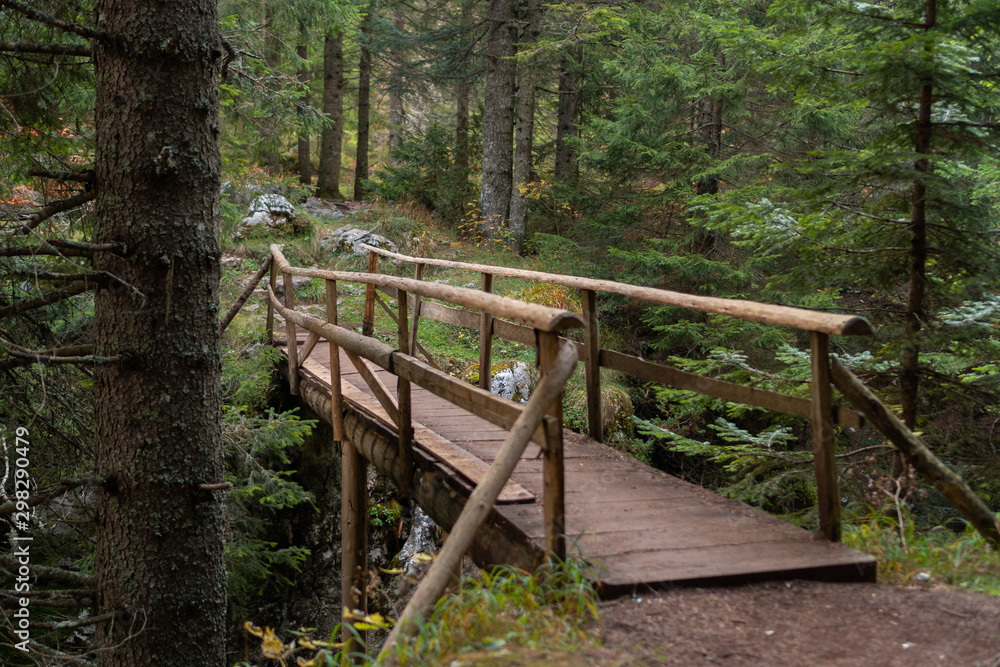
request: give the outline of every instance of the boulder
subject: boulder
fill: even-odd
[[[258,185],[239,185],[228,180],[220,186],[220,194],[225,197],[230,203],[243,205],[247,204],[257,197],[265,192],[264,188]]]
[[[265,194],[256,198],[250,205],[249,211],[251,214],[259,212],[265,212],[277,217],[286,217],[290,219],[295,219],[295,213],[293,205],[283,196],[279,194]]]
[[[243,239],[259,231],[274,230],[291,235],[303,231],[303,227],[296,218],[294,208],[286,198],[277,194],[265,194],[254,199],[249,208],[250,217],[244,218],[234,233],[234,238],[238,240]]]
[[[338,229],[320,240],[320,248],[330,249],[333,253],[344,252],[352,252],[357,255],[364,255],[368,252],[360,248],[360,244],[367,244],[397,253],[397,247],[393,242],[382,236],[369,231],[346,226]]]
[[[510,366],[495,373],[491,381],[491,393],[507,399],[523,404],[527,403],[530,396],[532,383],[532,375],[527,365],[519,361],[514,361]]]
[[[333,203],[310,196],[302,206],[303,210],[314,217],[331,219],[335,219],[344,217],[344,213]]]

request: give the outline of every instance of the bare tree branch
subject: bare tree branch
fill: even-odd
[[[55,180],[68,180],[92,183],[96,180],[93,171],[86,171],[82,172],[72,171],[66,171],[54,172],[43,169],[29,169],[28,174],[32,176],[54,179]]]
[[[44,489],[32,496],[26,501],[30,507],[34,507],[82,486],[97,486],[103,484],[105,480],[101,477],[74,477],[64,479]],[[0,517],[7,517],[15,513],[17,503],[11,502],[0,507]]]
[[[61,581],[80,586],[91,586],[94,582],[92,576],[64,569],[39,565],[33,563],[31,567],[32,575],[36,576],[39,580],[56,581]],[[12,569],[16,572],[20,564],[16,557],[4,554],[0,554],[0,564]]]
[[[20,302],[0,309],[0,318],[14,313],[23,312],[48,305],[90,290],[96,287],[96,283],[79,282],[68,286],[59,290],[54,290],[36,298]]]
[[[62,44],[53,44],[20,42],[0,41],[0,52],[15,53],[25,53],[88,57],[92,56],[92,49],[88,46],[84,45]]]
[[[118,614],[118,612],[110,612],[105,614],[85,618],[54,622],[30,622],[29,627],[55,630],[76,628],[105,622],[114,619]]]
[[[20,227],[7,232],[3,236],[10,237],[28,234],[30,232],[43,222],[57,214],[77,207],[96,198],[96,193],[92,190],[87,190],[60,201],[54,202],[45,207],[29,218],[25,224]],[[1,3],[5,0],[0,0]]]
[[[78,273],[74,274],[39,271],[31,269],[18,269],[11,272],[11,275],[24,277],[35,280],[66,281],[104,282],[108,276],[103,273]]]

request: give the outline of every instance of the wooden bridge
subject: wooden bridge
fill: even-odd
[[[291,391],[331,424],[343,458],[343,608],[364,610],[366,583],[366,464],[371,463],[451,534],[411,605],[417,612],[437,598],[467,551],[479,564],[508,564],[530,570],[551,557],[581,556],[591,562],[601,595],[610,596],[673,584],[733,583],[775,578],[874,581],[875,559],[840,545],[840,503],[834,463],[834,425],[860,427],[861,415],[831,402],[829,335],[870,335],[871,327],[863,318],[736,300],[702,297],[608,281],[400,255],[370,246],[367,274],[291,267],[275,245],[269,256],[221,324],[224,329],[269,270],[268,334],[271,339],[276,315],[285,321],[285,338],[272,340],[286,354],[285,374]],[[731,501],[638,462],[602,444],[600,368],[609,368],[682,389],[812,419],[820,530],[815,535],[744,504]],[[695,375],[600,347],[595,293],[601,292],[808,331],[812,356],[812,394],[809,400]],[[471,386],[438,369],[419,343],[419,323],[423,317],[480,331],[480,387]],[[500,398],[488,392],[494,336],[534,346],[542,378],[526,406]],[[492,294],[493,276],[515,277],[580,289],[583,316]],[[581,358],[586,369],[589,432],[587,436],[563,431],[560,399],[563,386]],[[366,285],[363,334],[338,326],[337,300],[338,280]],[[292,275],[323,279],[326,285],[326,319],[296,311]],[[482,290],[454,287],[421,280],[427,265],[480,272]],[[394,319],[398,338],[394,347],[371,337],[377,304]],[[415,265],[414,279],[378,273],[379,258]],[[274,292],[279,271],[284,281],[283,303]],[[560,335],[582,327],[582,343]],[[391,309],[378,292],[396,300]]]

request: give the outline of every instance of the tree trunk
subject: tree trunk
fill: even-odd
[[[510,200],[512,188],[512,165],[515,79],[516,72],[514,60],[516,26],[513,13],[516,0],[491,0],[489,14],[483,131],[482,180],[480,200],[481,217],[479,231],[482,237],[489,240],[497,239],[508,229]]]
[[[902,357],[900,382],[903,423],[912,430],[917,430],[919,391],[919,348],[917,338],[922,326],[925,299],[927,248],[926,235],[926,186],[922,179],[930,168],[929,159],[932,130],[931,114],[933,103],[932,79],[928,78],[922,81],[918,101],[918,115],[916,127],[915,151],[920,157],[915,162],[917,176],[912,184],[908,292],[905,316],[905,344]],[[936,0],[927,0],[926,4],[924,25],[927,30],[936,24]],[[899,477],[905,470],[905,463],[901,458],[892,471]]]
[[[220,179],[218,92],[222,50],[215,0],[189,0],[161,5],[117,0],[100,0],[95,9],[101,27],[127,47],[95,41],[96,208],[94,242],[126,245],[128,257],[95,252],[94,269],[118,278],[95,295],[95,354],[123,357],[122,363],[94,367],[97,473],[108,481],[97,493],[95,587],[96,614],[117,613],[115,621],[97,625],[98,663],[103,666],[157,665],[162,667],[225,664],[224,641],[226,600],[221,492],[200,487],[223,482],[220,419],[219,267]]]
[[[343,35],[339,32],[327,34],[324,41],[324,75],[323,111],[331,124],[321,132],[321,151],[317,179],[317,197],[341,200],[340,182],[343,124]]]
[[[515,128],[512,188],[509,213],[512,250],[520,254],[523,250],[527,226],[527,201],[523,190],[531,180],[535,99],[536,93],[537,62],[533,58],[523,63],[517,94],[517,116]],[[533,47],[538,38],[540,30],[541,9],[539,0],[529,0],[526,6],[524,19],[527,23],[521,39],[522,50]]]
[[[278,148],[280,140],[277,119],[270,115],[262,118],[259,131],[261,162],[269,174],[276,175],[281,172],[280,155]],[[273,32],[274,15],[273,4],[265,3],[264,11],[265,13],[263,39],[263,52],[265,64],[270,72],[276,72],[281,64],[280,42]]]
[[[356,161],[353,198],[357,201],[364,200],[364,181],[369,177],[369,127],[370,105],[371,53],[368,48],[371,37],[372,16],[370,5],[366,12],[361,25],[358,96],[357,139]]]
[[[577,155],[575,150],[566,140],[579,134],[576,119],[578,97],[577,82],[577,57],[573,54],[565,54],[560,62],[559,87],[557,119],[556,153],[554,174],[557,179],[564,182],[574,182],[578,175]]]
[[[458,179],[464,186],[469,180],[469,158],[468,143],[469,121],[470,82],[464,71],[458,80],[456,93],[455,140],[455,164],[458,171]],[[466,36],[471,32],[472,6],[472,0],[467,0],[461,4],[460,23],[462,27],[462,34]]]
[[[392,54],[392,65],[388,83],[389,103],[389,137],[388,141],[389,155],[388,164],[395,165],[395,153],[401,142],[405,124],[405,111],[403,101],[403,80],[402,61],[404,56],[401,51],[393,49]],[[404,15],[398,6],[394,11],[393,23],[396,30],[400,32],[405,28]]]
[[[709,158],[708,168],[715,168],[721,155],[722,101],[716,94],[709,94],[702,97],[695,105],[696,110],[693,119],[695,133],[699,135]],[[719,239],[718,234],[713,230],[698,226],[693,235],[691,246],[691,252],[707,256],[714,250]],[[721,180],[713,173],[699,178],[694,185],[696,195],[718,194]],[[721,79],[724,75],[726,65],[724,56],[720,51],[716,57],[718,67],[716,76]]]
[[[310,136],[304,124],[298,135],[298,160],[300,183],[308,186],[312,181]],[[310,105],[309,84],[309,70],[304,64],[298,72],[298,79],[304,93],[300,101],[303,105]],[[308,57],[307,32],[304,25],[301,29],[302,41],[297,47],[297,56],[305,61]]]
[[[926,79],[921,82],[915,144],[915,152],[920,156],[915,163],[917,178],[913,181],[910,228],[910,241],[909,284],[905,318],[905,333],[907,341],[903,354],[901,381],[903,421],[909,428],[915,430],[918,410],[919,370],[919,348],[915,339],[922,326],[926,280],[927,247],[926,242],[926,186],[923,181],[923,175],[929,171],[929,161],[926,155],[930,153],[932,131],[931,112],[933,103],[932,80]],[[924,25],[930,29],[936,23],[936,0],[927,0]]]

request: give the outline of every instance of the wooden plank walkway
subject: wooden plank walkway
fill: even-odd
[[[771,579],[818,579],[832,581],[875,581],[875,558],[838,544],[815,538],[811,533],[742,503],[731,501],[657,470],[585,436],[567,431],[565,435],[565,500],[569,555],[582,555],[594,565],[602,596],[611,597],[650,587],[703,584],[728,584]],[[412,389],[413,419],[431,431],[433,439],[445,439],[470,456],[455,456],[455,464],[439,457],[467,487],[476,480],[475,459],[490,464],[507,434],[505,430],[479,418],[413,384]],[[490,520],[499,523],[513,538],[540,553],[544,548],[542,460],[538,446],[530,443]],[[393,426],[379,409],[371,391],[342,352],[341,365],[345,396],[352,407]],[[319,379],[329,389],[329,346],[321,341],[299,372]],[[395,376],[379,369],[378,376],[391,391],[395,386]],[[350,397],[367,396],[367,407]],[[416,442],[426,445],[426,440],[417,429]]]

